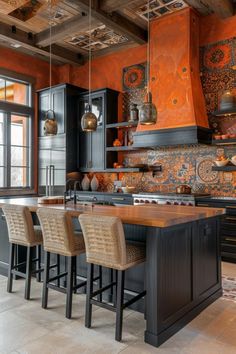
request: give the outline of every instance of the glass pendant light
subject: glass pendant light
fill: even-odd
[[[147,89],[146,100],[142,105],[140,108],[139,113],[139,123],[142,125],[152,125],[156,123],[157,121],[157,111],[156,107],[152,102],[152,95],[150,91],[150,7],[149,0],[148,1],[147,7],[148,9],[148,33],[147,54]]]
[[[52,11],[51,0],[49,4],[50,8],[49,20],[50,30],[50,38],[49,57],[50,61],[49,70],[50,93],[50,108],[45,114],[44,133],[44,135],[48,136],[52,136],[57,135],[58,127],[54,110],[53,110],[51,105],[52,103],[52,76],[52,47],[52,42],[51,38],[52,34]]]
[[[91,132],[96,131],[97,127],[97,119],[96,115],[92,112],[92,107],[91,88],[91,59],[92,55],[91,48],[91,11],[92,5],[90,0],[89,3],[89,100],[88,105],[87,105],[85,114],[82,116],[81,123],[82,130],[86,132]]]

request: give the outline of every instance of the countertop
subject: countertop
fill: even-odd
[[[10,198],[6,199],[0,199],[0,204],[8,204],[23,205],[29,207],[30,211],[34,212],[41,207],[51,208],[61,210],[66,210],[73,216],[77,217],[82,213],[87,213],[95,215],[103,215],[119,217],[123,223],[163,228],[189,222],[221,215],[225,213],[225,209],[219,208],[194,207],[190,206],[160,205],[144,205],[132,206],[134,205],[126,206],[105,206],[101,205],[89,206],[75,205],[72,203],[68,203],[66,205],[57,204],[43,205],[38,203],[38,198]]]

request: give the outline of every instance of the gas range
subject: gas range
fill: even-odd
[[[186,194],[166,193],[142,193],[138,194],[133,194],[134,205],[147,204],[171,205],[193,206],[195,206],[196,202],[196,198],[205,197],[209,196],[209,194]]]

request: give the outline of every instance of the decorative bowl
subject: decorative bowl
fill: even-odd
[[[121,187],[123,193],[133,193],[135,191],[135,187],[133,186],[123,186],[125,187]]]
[[[231,161],[233,165],[236,165],[236,155],[232,157],[230,161]]]
[[[215,163],[218,167],[222,167],[227,165],[229,161],[229,159],[224,159],[226,160],[216,160],[214,161]]]

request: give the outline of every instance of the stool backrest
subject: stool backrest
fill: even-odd
[[[126,247],[124,231],[123,226],[121,220],[117,217],[106,216],[102,216],[86,214],[81,214],[79,217],[79,221],[81,226],[84,238],[86,250],[86,254],[87,262],[101,265],[106,266],[111,268],[114,267],[121,266],[126,263]]]
[[[35,241],[35,235],[32,218],[31,214],[28,208],[24,206],[16,205],[4,205],[2,208],[4,215],[5,215],[8,229],[9,241],[12,243],[24,245],[29,245]]]
[[[67,211],[45,208],[42,207],[37,210],[37,213],[40,223],[42,229],[44,249],[49,252],[67,255],[74,252],[75,248],[74,231],[71,217]]]

